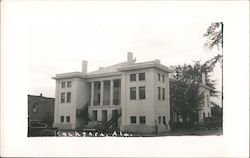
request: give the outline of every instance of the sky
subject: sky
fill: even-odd
[[[98,5],[88,4],[83,5],[77,2],[72,4],[56,3],[23,3],[12,8],[17,10],[9,16],[9,23],[13,25],[20,26],[19,31],[21,30],[20,39],[25,41],[25,53],[27,57],[28,71],[28,94],[33,95],[40,95],[40,93],[47,97],[55,97],[55,81],[51,78],[59,73],[81,71],[81,60],[88,60],[88,73],[102,67],[109,66],[126,60],[127,52],[133,52],[137,62],[149,61],[151,60],[160,59],[162,64],[166,65],[191,64],[195,61],[199,61],[203,62],[220,53],[216,50],[208,52],[204,48],[205,39],[203,35],[210,23],[191,23],[193,22],[172,23],[160,16],[158,20],[153,21],[153,16],[151,12],[145,12],[149,15],[136,12],[136,8],[132,6],[106,9]],[[215,69],[215,73],[212,78],[218,80],[218,90],[220,90],[221,84],[221,70],[219,64]],[[141,6],[142,11],[149,8]],[[18,9],[20,5],[26,9]],[[156,15],[161,14],[161,7],[160,10]]]

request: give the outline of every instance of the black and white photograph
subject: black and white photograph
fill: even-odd
[[[188,157],[192,156],[209,157],[246,156],[249,151],[247,143],[249,132],[249,106],[244,99],[249,98],[246,81],[248,75],[242,76],[248,68],[247,47],[249,40],[249,32],[246,39],[244,31],[249,30],[246,19],[250,16],[244,14],[250,11],[243,5],[249,2],[235,3],[208,1],[203,3],[191,1],[179,3],[174,1],[170,2],[158,1],[71,1],[19,1],[4,1],[1,6],[2,14],[2,49],[1,70],[3,74],[1,78],[1,96],[3,100],[1,106],[1,144],[6,145],[0,156],[24,156],[28,155],[33,156],[98,156],[143,156]],[[12,142],[18,141],[15,146],[9,147]],[[22,141],[24,145],[24,151],[19,147]],[[232,19],[237,19],[239,24],[232,23]],[[239,27],[236,34],[234,25]],[[244,90],[238,91],[243,84]],[[245,15],[240,18],[235,18],[241,15]],[[227,15],[231,9],[232,13]]]

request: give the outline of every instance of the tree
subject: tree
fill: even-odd
[[[194,63],[194,65],[188,65],[184,64],[183,66],[179,65],[175,67],[174,74],[174,79],[170,80],[170,99],[171,109],[176,113],[180,114],[183,118],[183,122],[188,122],[188,118],[192,119],[189,121],[197,121],[195,117],[192,117],[197,115],[198,111],[201,110],[201,105],[203,101],[203,93],[200,92],[200,86],[202,82],[202,73],[206,73],[206,85],[208,85],[212,90],[210,91],[210,95],[215,96],[216,96],[217,92],[215,87],[216,83],[215,80],[211,80],[208,73],[212,71],[212,69],[208,71],[207,66],[209,62],[204,62],[206,63],[202,64],[201,65],[199,61]]]

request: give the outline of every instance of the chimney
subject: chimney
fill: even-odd
[[[84,60],[82,62],[82,72],[83,74],[87,74],[87,62],[88,61]]]
[[[206,78],[205,73],[202,73],[202,84],[206,85]]]
[[[129,64],[133,63],[133,53],[132,52],[128,52],[127,55],[127,63],[129,63]]]

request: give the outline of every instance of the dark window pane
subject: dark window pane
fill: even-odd
[[[69,81],[67,83],[67,87],[71,87],[72,83],[73,82]]]
[[[165,100],[165,88],[162,88],[162,100]]]
[[[158,75],[158,81],[160,81],[161,76],[159,72]]]
[[[70,103],[71,101],[71,93],[69,92],[67,92],[67,103]]]
[[[136,81],[136,74],[130,74],[130,81]]]
[[[66,122],[70,122],[70,116],[67,116],[66,118]]]
[[[62,82],[61,87],[64,88],[65,88],[65,82]]]
[[[161,98],[161,89],[162,88],[158,87],[158,100],[162,99]]]
[[[130,87],[130,98],[131,100],[135,100],[136,98],[136,87],[132,87],[131,89]]]
[[[60,116],[60,122],[64,122],[64,116]]]
[[[65,101],[65,93],[61,93],[61,103],[64,103]]]
[[[136,117],[135,116],[131,116],[130,119],[131,124],[136,124]]]
[[[139,118],[140,124],[145,124],[146,123],[146,119],[145,116],[140,116]]]
[[[139,87],[139,99],[145,99],[145,87]]]
[[[161,124],[161,116],[159,116],[158,119],[158,124]]]
[[[145,80],[145,73],[139,73],[139,81],[141,81]]]

